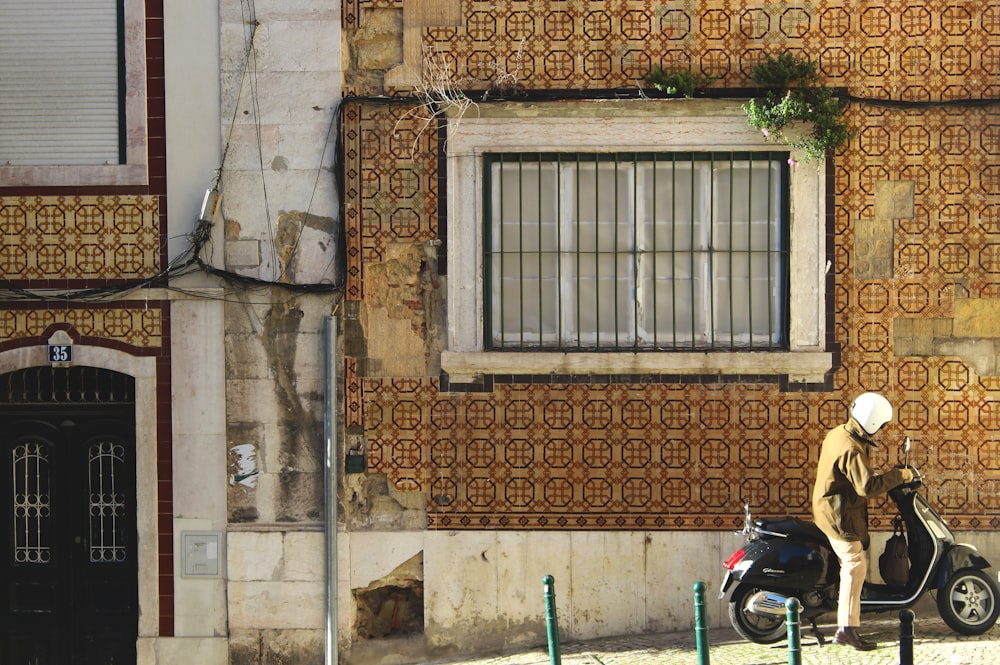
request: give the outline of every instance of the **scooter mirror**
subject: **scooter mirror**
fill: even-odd
[[[909,465],[908,459],[911,446],[911,441],[909,437],[906,437],[904,443],[904,466],[908,467]]]

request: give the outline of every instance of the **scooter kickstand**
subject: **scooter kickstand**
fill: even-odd
[[[816,638],[819,645],[823,647],[826,643],[826,639],[819,629],[816,623],[815,619],[810,619],[811,631]]]

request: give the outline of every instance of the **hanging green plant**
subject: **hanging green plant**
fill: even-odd
[[[666,71],[657,67],[644,76],[645,82],[654,88],[669,95],[678,95],[688,98],[693,97],[696,90],[706,86],[710,79],[703,75],[687,70],[676,70]]]
[[[763,95],[752,98],[743,106],[749,125],[763,133],[766,137],[784,142],[792,148],[802,150],[808,160],[822,160],[828,152],[834,152],[848,142],[853,135],[843,116],[845,105],[829,87],[821,85],[815,63],[786,53],[776,56],[769,56],[752,70],[751,79],[766,89]],[[812,131],[793,131],[794,123],[809,123]]]

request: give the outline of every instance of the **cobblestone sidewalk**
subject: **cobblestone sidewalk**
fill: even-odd
[[[561,664],[566,665],[693,665],[697,660],[694,631],[684,633],[645,634],[563,644],[561,648]],[[993,665],[1000,662],[1000,626],[981,636],[961,636],[950,630],[937,616],[922,618],[918,616],[914,624],[914,665]],[[802,665],[899,665],[899,622],[892,613],[865,619],[860,633],[880,643],[876,651],[863,652],[828,642],[836,629],[832,626],[819,626],[829,640],[821,647],[807,627],[803,630],[801,641]],[[742,639],[730,627],[709,630],[709,657],[711,665],[782,665],[788,662],[787,644],[783,641],[770,646],[757,645]],[[432,661],[438,665],[548,665],[550,661],[547,645],[540,648],[499,655]]]

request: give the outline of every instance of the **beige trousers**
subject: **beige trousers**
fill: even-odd
[[[838,627],[860,627],[860,600],[862,589],[867,573],[867,562],[861,541],[845,541],[831,538],[830,543],[840,562],[840,576],[838,606]]]

